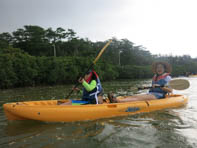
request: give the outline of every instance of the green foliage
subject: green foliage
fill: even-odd
[[[78,57],[44,57],[46,56],[39,57],[31,56],[19,49],[13,48],[8,48],[4,49],[0,49],[0,67],[1,65],[0,73],[0,88],[22,87],[23,86],[31,86],[43,84],[48,84],[53,85],[51,84],[71,83],[75,83],[80,75],[86,71],[88,66],[90,65],[93,60],[92,58]],[[100,63],[95,68],[102,80],[109,80],[117,78],[117,73],[115,70],[115,66],[110,64]],[[98,73],[101,72],[101,75]]]
[[[37,71],[35,69],[36,66],[35,61],[36,58],[25,53],[19,49],[11,48],[12,47],[9,48],[0,50],[0,61],[1,66],[0,77],[1,80],[0,81],[1,85],[0,86],[1,88],[5,88],[17,86],[28,86],[33,84],[34,83],[34,79],[37,75]]]
[[[12,38],[11,34],[6,32],[7,33],[4,33],[0,34],[0,48],[5,48],[9,47],[10,44],[11,46],[12,42],[13,38]]]
[[[1,66],[0,71],[0,88],[9,88],[13,86],[13,83],[14,85],[17,81],[17,78],[13,68],[13,64],[11,56],[7,55],[0,55],[0,68]]]
[[[117,66],[114,65],[109,63],[99,62],[95,67],[95,71],[98,73],[101,80],[113,80],[117,78],[119,74],[117,70]]]
[[[18,29],[11,34],[9,33],[1,33],[0,36],[0,88],[18,87],[40,85],[44,84],[49,85],[71,83],[76,83],[79,76],[83,74],[91,64],[107,41],[101,42],[93,42],[87,39],[77,37],[75,32],[71,29],[64,29],[60,27],[55,30],[51,28],[45,29],[41,27],[28,25]],[[165,56],[153,55],[142,46],[141,45],[137,46],[132,42],[127,39],[122,39],[120,40],[113,38],[111,43],[95,66],[93,67],[99,75],[101,81],[117,79],[133,79],[150,78],[152,77],[151,64],[155,61],[167,61],[172,65],[173,69],[172,76],[184,75],[187,73],[197,73],[197,59],[192,59],[189,55],[179,56]],[[57,56],[53,56],[55,52]]]
[[[151,69],[150,65],[146,66],[139,66],[133,65],[135,66],[131,65],[124,65],[126,66],[119,67],[119,78],[122,79],[138,79],[147,78],[151,78],[153,74],[152,73],[150,69]]]

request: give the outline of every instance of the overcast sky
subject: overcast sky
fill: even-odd
[[[145,47],[153,54],[181,55],[186,54],[196,58],[197,56],[197,0],[0,0],[0,33],[5,32],[12,32],[19,28],[23,28],[24,25],[37,25],[46,29],[50,27],[54,29],[61,27],[65,29],[72,28],[80,38],[88,38],[92,41],[103,41],[113,37],[119,39],[126,38],[128,39],[137,45],[141,45]]]

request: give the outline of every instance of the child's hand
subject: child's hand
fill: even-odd
[[[75,87],[71,88],[75,91],[79,92],[81,90],[78,88],[73,88]]]
[[[160,85],[158,84],[153,84],[152,86],[153,88],[160,87]]]
[[[79,83],[83,83],[84,80],[81,76],[78,81]]]

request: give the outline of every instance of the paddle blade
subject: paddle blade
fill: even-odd
[[[188,80],[182,79],[173,79],[175,80],[171,80],[169,83],[169,85],[172,89],[179,90],[183,90],[189,88],[190,84]]]

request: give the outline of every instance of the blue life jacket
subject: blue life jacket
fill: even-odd
[[[91,91],[87,91],[84,87],[83,90],[82,100],[83,100],[91,102],[94,102],[95,100],[96,104],[98,104],[98,96],[97,98],[98,94],[100,94],[101,93],[103,89],[102,90],[102,86],[99,78],[97,74],[95,74],[97,73],[93,71],[96,76],[96,87]],[[89,85],[91,82],[90,80]]]
[[[169,75],[169,73],[164,73],[163,75],[159,76],[155,75],[153,78],[152,82],[152,86],[154,84],[159,84],[160,86],[164,86],[168,83],[171,78]],[[168,93],[160,88],[153,88],[148,91],[150,92],[155,92],[160,93],[164,96],[163,97],[165,97],[165,95]]]

